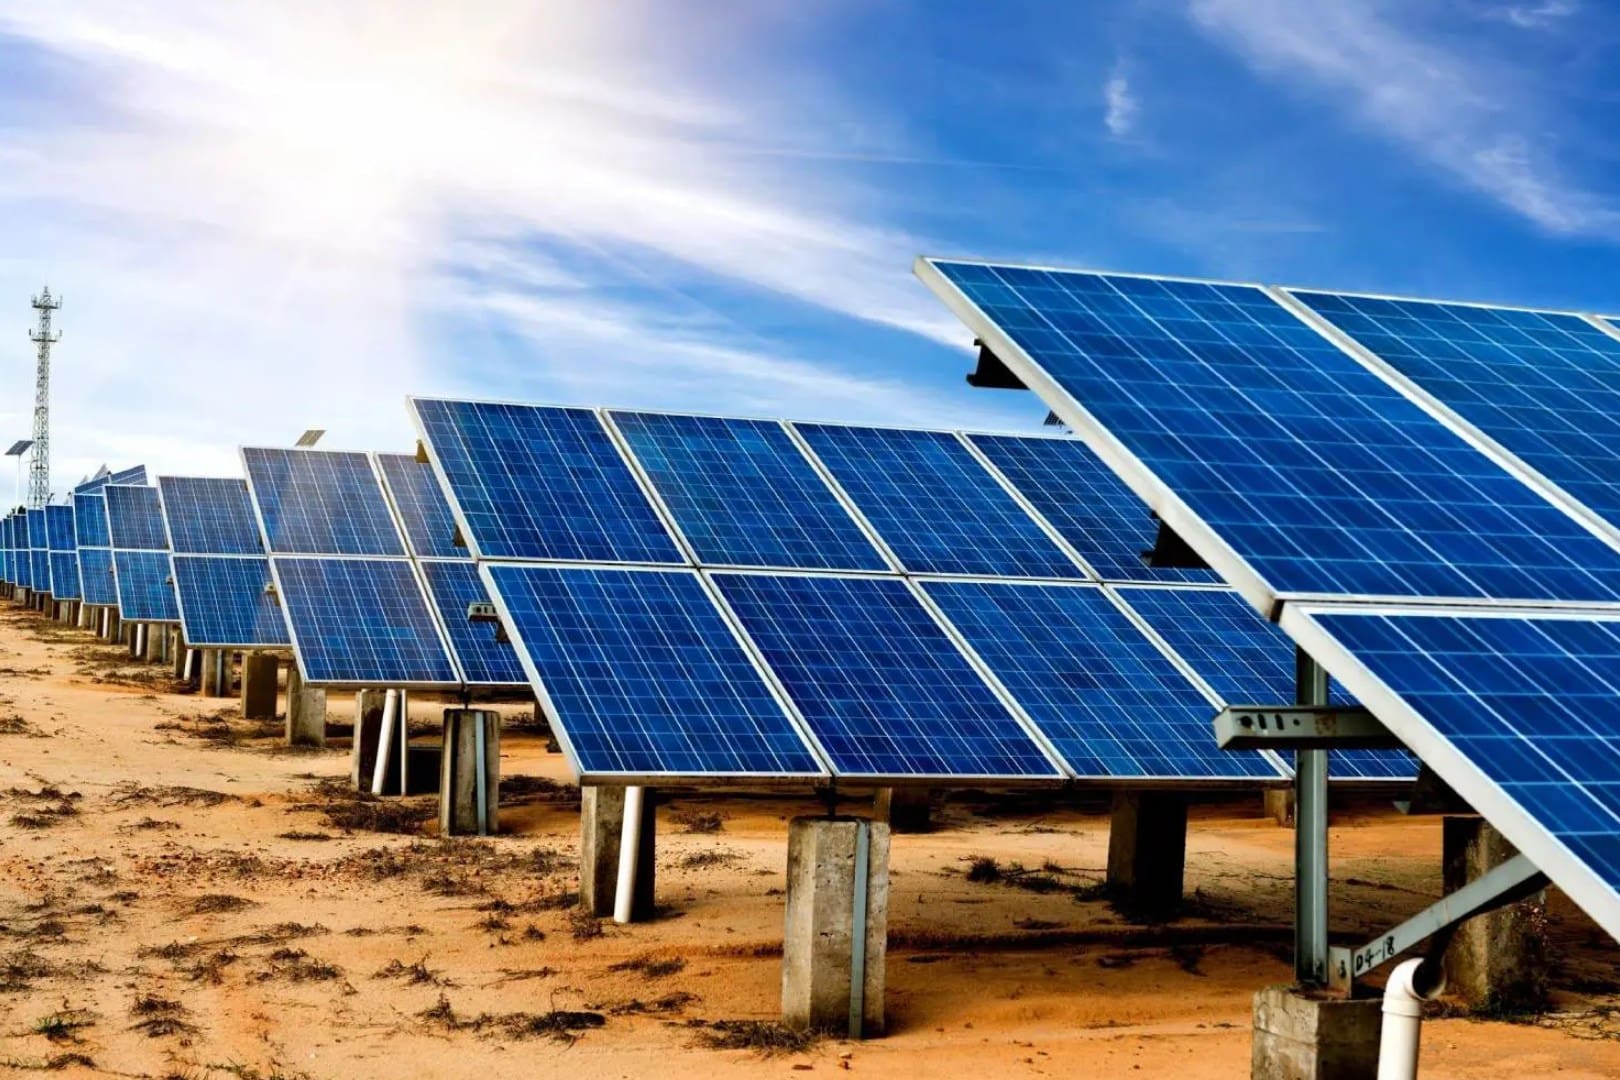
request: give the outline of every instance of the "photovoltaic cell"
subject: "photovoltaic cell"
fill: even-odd
[[[839,774],[893,777],[1057,778],[1062,775],[900,578],[892,578],[719,573],[713,578]]]
[[[191,647],[267,648],[284,647],[290,644],[282,611],[265,588],[273,580],[266,557],[203,556],[177,553],[173,557],[172,570],[185,639]]]
[[[1105,581],[1218,582],[1219,578],[1212,570],[1148,567],[1143,555],[1154,547],[1158,528],[1147,506],[1078,439],[971,434],[968,438]]]
[[[1614,602],[1620,599],[1620,554],[1255,287],[934,261],[922,273],[946,298],[965,297],[978,312],[957,304],[980,335],[1007,339],[1060,389],[1047,403],[1083,422],[1077,403],[1169,492],[1175,493],[1271,594],[1248,597],[1269,608],[1277,593]]]
[[[358,452],[265,448],[242,448],[242,455],[248,483],[272,554],[405,556],[405,549],[368,455]]]
[[[53,552],[49,552],[52,597],[59,599],[80,599],[80,585],[77,556],[75,552]]]
[[[104,495],[99,494],[75,494],[73,501],[76,537],[80,546],[97,547],[111,547],[111,542],[108,530]]]
[[[448,634],[453,652],[462,668],[468,683],[486,685],[526,685],[528,681],[512,644],[497,640],[497,627],[490,623],[471,623],[468,617],[468,604],[491,602],[473,561],[464,559],[453,561],[424,560],[419,565],[427,584],[428,594]],[[425,468],[412,462],[414,468]]]
[[[596,415],[588,410],[430,399],[411,399],[419,430],[445,479],[453,506],[459,509],[470,547],[480,559],[547,559],[602,563],[685,563],[685,559]]]
[[[779,422],[633,412],[613,412],[611,418],[702,565],[885,571],[887,562]]]
[[[83,602],[88,605],[114,607],[118,605],[118,599],[112,553],[108,548],[80,548],[78,552],[79,576]]]
[[[1620,627],[1615,622],[1448,614],[1302,611],[1285,611],[1283,626],[1311,643],[1312,652],[1364,699],[1377,699],[1379,717],[1546,874],[1611,933],[1620,934],[1620,724]]]
[[[406,537],[413,554],[420,558],[471,558],[468,549],[453,542],[456,526],[448,503],[430,466],[419,462],[412,455],[378,453],[377,458],[386,485],[403,522]]]
[[[245,480],[237,478],[159,476],[157,486],[170,540],[176,553],[257,555],[265,551]]]
[[[1285,773],[1261,754],[1223,752],[1210,735],[1215,706],[1097,586],[930,581],[922,587],[1080,778],[1220,778],[1277,779]],[[1244,612],[1258,624],[1266,626],[1252,611]]]
[[[822,768],[703,587],[699,575],[692,571],[553,567],[491,563],[481,567],[576,769],[582,776],[641,775],[822,775]]]
[[[401,559],[317,558],[277,558],[272,563],[303,677],[311,685],[455,685],[459,681],[410,563]]]
[[[15,560],[14,574],[15,584],[23,588],[31,588],[31,558],[26,514],[19,511],[12,516],[14,535],[13,540]]]
[[[122,550],[166,551],[168,544],[158,492],[153,487],[108,485],[103,490],[106,500],[109,534],[114,548]]]
[[[74,552],[77,546],[74,525],[74,512],[72,507],[67,505],[50,505],[45,508],[48,549],[53,552],[68,553]]]
[[[944,432],[856,427],[815,424],[793,425],[908,572],[1046,578],[1081,578],[1084,573],[952,433]]]
[[[47,550],[36,548],[30,551],[31,563],[31,586],[36,592],[47,593],[51,592],[50,561],[50,554]]]
[[[122,620],[129,622],[179,622],[174,588],[170,580],[170,565],[168,552],[140,550],[115,550],[113,554],[119,613]]]
[[[1116,593],[1229,705],[1289,704],[1295,701],[1295,645],[1284,632],[1263,618],[1237,594],[1223,590],[1120,588]],[[1393,750],[1351,750],[1330,752],[1329,779],[1410,779],[1417,774],[1417,764],[1408,754]],[[1354,705],[1354,700],[1334,681],[1329,689],[1334,703]]]

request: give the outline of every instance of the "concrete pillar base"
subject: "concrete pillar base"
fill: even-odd
[[[187,649],[180,628],[176,627],[172,630],[170,646],[173,676],[178,683],[188,681],[188,675],[186,669],[186,661]]]
[[[929,832],[931,827],[931,793],[926,787],[896,787],[879,789],[874,798],[874,819],[885,822],[889,825],[891,833],[916,834]]]
[[[1294,820],[1294,791],[1290,788],[1266,788],[1263,793],[1263,815],[1275,821],[1281,827],[1292,827]]]
[[[126,624],[125,628],[124,641],[127,645],[129,654],[132,659],[141,659],[147,628],[147,624]]]
[[[494,710],[446,709],[444,713],[444,738],[441,759],[439,824],[442,835],[492,835],[498,833],[499,801],[499,716]],[[479,799],[480,767],[483,771],[483,799],[481,808]],[[482,762],[478,754],[480,737],[483,744]]]
[[[854,932],[853,915],[856,890],[866,890],[866,913],[864,975],[862,980],[861,1035],[874,1036],[883,1034],[888,890],[889,826],[850,818],[803,818],[790,821],[782,982],[783,1023],[801,1030],[823,1030],[847,1035],[850,1027]],[[862,825],[871,829],[866,881],[856,881],[857,836]]]
[[[581,815],[582,833],[580,879],[580,900],[582,909],[600,918],[613,915],[620,855],[625,800],[623,787],[581,786]],[[632,907],[632,921],[646,921],[655,913],[655,857],[656,799],[654,790],[646,789],[644,793],[640,851],[638,855],[636,891]]]
[[[1548,974],[1545,925],[1546,899],[1544,890],[1524,900],[1495,909],[1461,923],[1445,954],[1447,993],[1461,998],[1472,1010],[1492,1013],[1536,1011],[1546,1005]],[[1516,855],[1518,851],[1493,827],[1479,817],[1446,817],[1443,822],[1443,891],[1451,893]]]
[[[108,608],[102,628],[102,639],[110,643],[121,640],[122,626],[118,611],[114,608]]]
[[[274,720],[277,713],[279,660],[273,653],[249,652],[243,656],[241,683],[241,706],[243,717],[249,720]],[[289,731],[289,744],[300,745],[292,740],[293,733]]]
[[[199,651],[198,662],[200,669],[200,683],[202,695],[206,697],[225,697],[230,695],[230,684],[228,654],[224,650],[216,649],[204,649]]]
[[[1115,794],[1109,838],[1107,885],[1110,897],[1121,906],[1151,914],[1169,914],[1181,904],[1184,880],[1187,806],[1185,795],[1166,791],[1120,791]]]
[[[305,686],[296,663],[289,665],[286,720],[286,738],[289,745],[301,745],[324,746],[327,705],[325,689]]]
[[[142,644],[143,659],[149,663],[162,663],[164,649],[169,633],[169,626],[157,624],[146,624]]]
[[[386,695],[385,690],[367,689],[356,692],[355,716],[351,746],[351,784],[357,791],[370,792]],[[397,780],[392,791],[385,787],[384,794],[397,794]],[[390,772],[389,777],[395,777],[396,773]]]
[[[1354,1000],[1309,994],[1289,985],[1267,987],[1255,995],[1251,1072],[1252,1080],[1366,1080],[1376,1074],[1381,1030],[1381,999]]]

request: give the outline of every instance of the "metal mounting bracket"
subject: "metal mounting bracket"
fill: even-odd
[[[1285,749],[1368,749],[1401,748],[1401,744],[1369,710],[1358,706],[1306,705],[1290,706],[1233,705],[1221,710],[1213,720],[1217,744],[1224,750]]]

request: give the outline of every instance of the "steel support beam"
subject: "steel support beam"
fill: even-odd
[[[1295,776],[1296,804],[1296,885],[1295,958],[1296,980],[1303,985],[1325,985],[1329,977],[1328,903],[1328,752],[1323,749],[1296,750]],[[1329,705],[1328,673],[1302,649],[1296,648],[1296,703],[1305,706]]]

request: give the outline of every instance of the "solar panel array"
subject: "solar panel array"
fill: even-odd
[[[290,645],[284,617],[271,591],[272,577],[246,483],[238,478],[159,476],[157,484],[165,527],[172,546],[171,565],[183,638],[192,648],[273,649]]]

